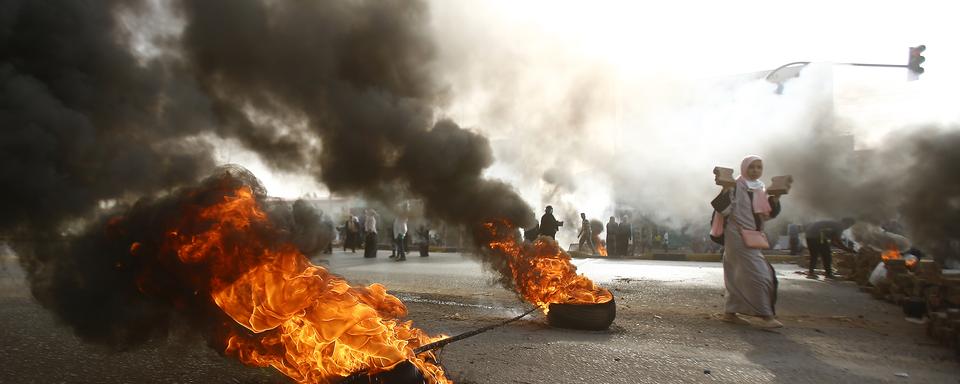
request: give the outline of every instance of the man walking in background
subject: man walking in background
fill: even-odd
[[[810,256],[810,264],[808,270],[808,278],[816,279],[815,269],[818,258],[822,261],[826,278],[834,278],[832,267],[832,259],[831,246],[835,246],[848,252],[855,253],[855,251],[847,246],[841,239],[842,232],[851,227],[855,222],[853,218],[844,218],[840,221],[825,220],[813,223],[806,227],[805,235]]]
[[[588,249],[591,255],[595,253],[595,247],[593,243],[593,239],[591,226],[589,220],[586,218],[585,213],[581,213],[580,215],[582,222],[580,232],[578,233],[579,239],[579,243],[578,250],[585,253]],[[584,246],[585,242],[590,248],[585,249]]]

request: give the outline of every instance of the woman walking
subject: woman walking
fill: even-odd
[[[761,237],[764,222],[777,216],[781,207],[777,196],[767,196],[764,184],[759,180],[763,172],[763,162],[759,156],[747,156],[741,163],[741,172],[734,187],[725,187],[711,203],[715,210],[711,228],[711,236],[722,237],[724,246],[723,261],[725,287],[727,292],[723,320],[728,322],[746,324],[746,320],[737,315],[755,316],[762,318],[762,326],[773,328],[784,326],[775,317],[775,305],[777,298],[777,281],[774,270],[760,250],[769,247]]]

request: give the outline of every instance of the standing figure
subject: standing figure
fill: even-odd
[[[664,232],[662,239],[663,239],[662,243],[663,247],[663,249],[665,253],[669,251],[669,234],[668,232]]]
[[[747,245],[741,233],[754,234],[746,231],[763,231],[764,222],[777,216],[781,209],[778,197],[767,195],[763,182],[759,180],[763,171],[763,162],[759,156],[748,156],[741,162],[740,173],[733,188],[725,186],[711,204],[715,210],[711,225],[711,236],[718,237],[722,236],[724,247],[723,258],[724,280],[726,291],[725,313],[722,320],[734,323],[748,323],[737,314],[760,317],[764,327],[774,328],[783,326],[775,317],[775,308],[778,284],[773,267],[765,258],[758,245],[751,247]]]
[[[615,216],[610,216],[608,223],[606,225],[606,246],[608,255],[619,255],[617,252],[618,248],[616,240],[616,237],[619,232],[619,225],[616,221]]]
[[[322,227],[326,233],[326,236],[321,236],[321,238],[327,237],[326,244],[323,250],[323,254],[332,254],[333,250],[333,237],[336,230],[335,225],[332,219],[329,215],[322,215]]]
[[[586,218],[585,213],[581,213],[580,215],[582,222],[581,228],[578,234],[579,239],[579,243],[578,250],[585,253],[584,244],[585,242],[589,247],[589,252],[591,255],[596,253],[594,244],[593,243],[593,237],[592,232],[591,225],[588,219]]]
[[[562,221],[557,221],[553,214],[553,207],[548,204],[545,208],[545,214],[541,218],[539,231],[541,235],[548,236],[554,239],[556,234],[558,231],[560,226],[564,226]]]
[[[787,232],[789,244],[790,255],[798,255],[800,252],[800,233],[803,232],[802,227],[797,224],[788,224],[787,228]]]
[[[629,250],[629,244],[633,235],[632,230],[632,225],[629,221],[627,215],[623,215],[620,223],[618,226],[618,234],[616,239],[617,249],[617,255],[623,257],[628,256]]]
[[[426,224],[422,224],[417,228],[417,233],[421,240],[419,247],[419,252],[421,257],[429,257],[430,236],[430,232],[429,228]]]
[[[347,233],[350,241],[351,252],[355,252],[355,251],[361,244],[361,233],[362,227],[358,217],[355,215],[350,215],[350,225],[348,225],[348,229]]]
[[[831,279],[834,278],[832,267],[832,255],[831,245],[835,246],[848,252],[855,253],[855,251],[842,242],[841,236],[842,232],[851,227],[856,221],[851,218],[843,218],[840,222],[828,220],[819,221],[809,225],[806,229],[805,234],[808,249],[810,256],[810,264],[808,270],[808,278],[816,279],[815,269],[818,258],[822,261],[826,277]]]
[[[406,261],[405,252],[406,245],[405,242],[407,236],[408,226],[408,220],[405,215],[400,215],[395,219],[393,227],[393,233],[396,252],[396,261]]]
[[[376,212],[372,209],[368,209],[364,221],[365,244],[364,253],[364,258],[375,258],[377,253],[377,227]]]

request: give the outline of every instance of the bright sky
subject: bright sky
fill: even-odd
[[[837,1],[825,0],[795,1],[695,1],[691,0],[655,1],[494,0],[485,2],[491,12],[509,20],[528,24],[530,29],[553,37],[585,55],[603,58],[636,71],[669,71],[701,76],[733,74],[773,68],[790,61],[809,61],[905,63],[908,46],[926,44],[929,78],[944,76],[949,69],[958,68],[957,37],[960,31],[955,25],[957,3],[949,1]],[[477,2],[458,2],[458,6],[473,7]]]

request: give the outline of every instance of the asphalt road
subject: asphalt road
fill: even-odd
[[[460,383],[952,383],[960,383],[960,364],[952,351],[938,345],[924,335],[924,326],[905,322],[898,308],[859,292],[852,283],[812,281],[795,274],[796,266],[775,265],[781,282],[778,315],[787,327],[773,331],[718,322],[712,315],[721,312],[723,299],[722,272],[719,263],[706,263],[585,259],[576,261],[580,271],[615,293],[619,315],[610,330],[601,332],[574,331],[550,328],[541,314],[447,346],[440,357],[451,378]],[[285,383],[287,379],[270,369],[245,367],[216,353],[191,334],[178,334],[136,350],[117,352],[82,344],[32,299],[15,260],[6,258],[0,271],[0,383]],[[315,261],[359,284],[382,283],[409,306],[409,320],[431,333],[456,334],[512,317],[530,307],[493,282],[493,274],[483,271],[478,262],[459,254],[433,254],[430,258],[411,257],[404,263],[392,262],[383,250],[377,259],[362,259],[360,254],[340,253]]]

